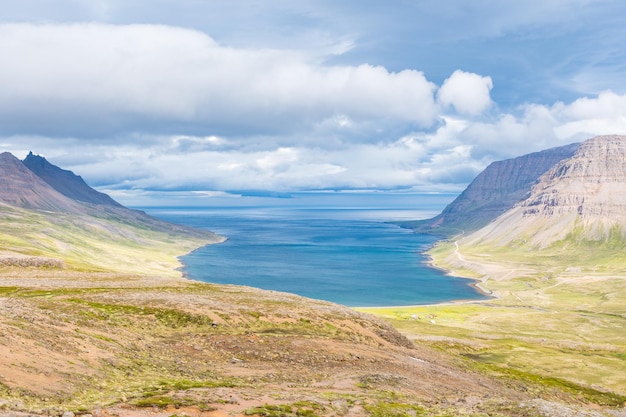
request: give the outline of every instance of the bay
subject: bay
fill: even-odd
[[[399,306],[438,303],[455,300],[485,298],[471,284],[470,280],[452,277],[428,265],[425,252],[438,239],[431,235],[417,234],[389,223],[393,221],[433,217],[455,196],[427,195],[408,195],[398,196],[370,195],[296,194],[286,198],[251,198],[234,201],[217,200],[218,204],[207,207],[142,207],[147,213],[168,221],[211,230],[228,238],[226,242],[201,248],[181,258],[185,274],[192,279],[211,283],[245,285],[264,289],[288,292],[351,306]]]

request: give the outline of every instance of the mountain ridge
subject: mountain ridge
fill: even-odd
[[[461,231],[468,232],[478,230],[528,196],[532,187],[541,175],[550,169],[556,163],[573,155],[579,144],[574,143],[567,145],[553,148],[501,161],[495,161],[486,168],[467,186],[465,190],[438,215],[433,218],[414,222],[409,222],[401,225],[411,228],[420,233],[431,233],[448,235],[455,234]],[[515,171],[515,175],[510,174]]]
[[[626,181],[626,136],[607,135],[592,138],[582,143],[572,157],[562,160],[541,176],[537,184],[533,187],[529,196],[483,228],[474,232],[462,240],[470,244],[485,244],[489,242],[495,246],[512,245],[521,245],[533,248],[542,249],[568,239],[578,243],[608,241],[612,239],[622,241],[626,236],[626,196],[624,192]]]
[[[176,269],[180,264],[177,257],[206,244],[221,242],[223,238],[207,230],[197,229],[171,223],[152,217],[142,211],[126,208],[109,197],[91,188],[78,176],[55,166],[43,158],[31,154],[26,158],[28,165],[6,151],[0,155],[0,215],[4,216],[3,228],[0,232],[0,256],[35,265],[41,264],[43,259],[60,259],[69,267],[103,270],[118,269],[126,272],[137,271],[148,271],[168,275],[181,275]]]
[[[17,158],[9,152],[0,153],[0,201],[8,205],[34,210],[57,211],[76,213],[80,212],[80,206],[76,204],[70,199],[66,198],[27,167]]]
[[[32,150],[22,162],[29,169],[53,188],[62,194],[71,199],[89,203],[122,207],[122,205],[106,194],[99,192],[88,186],[86,182],[79,176],[68,170],[62,169],[48,162],[46,158],[38,155],[33,155]]]

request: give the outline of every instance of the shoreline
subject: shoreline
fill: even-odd
[[[499,298],[494,292],[482,286],[484,279],[459,275],[454,275],[451,270],[437,265],[429,252],[439,244],[445,242],[452,242],[450,238],[443,234],[423,233],[414,233],[418,235],[432,236],[435,239],[429,243],[426,249],[415,253],[422,258],[419,263],[426,268],[439,272],[446,277],[457,279],[469,280],[468,285],[477,298],[469,294],[463,295],[459,298],[445,298],[440,301],[430,302],[426,300],[422,303],[418,301],[406,304],[386,304],[370,306],[358,305],[348,305],[344,302],[329,300],[324,297],[317,296],[313,297],[301,294],[297,292],[281,289],[254,287],[260,290],[283,292],[307,298],[324,301],[345,306],[352,309],[377,308],[411,308],[421,306],[452,305],[475,303],[483,303]],[[192,277],[187,273],[188,265],[181,259],[187,256],[191,255],[210,245],[223,243],[229,240],[229,238],[214,232],[210,232],[216,239],[198,247],[184,254],[176,257],[180,265],[175,270],[181,274],[181,279],[205,284],[222,285],[230,285],[251,286],[231,283],[220,283],[207,281]],[[384,223],[390,224],[403,229],[408,229],[394,222],[385,221]],[[372,301],[376,304],[376,300],[371,300]]]
[[[181,273],[181,279],[199,282],[205,282],[190,278],[184,270],[187,266],[185,264],[182,260],[183,257],[190,255],[208,246],[217,244],[221,244],[227,241],[228,237],[216,234],[213,235],[218,239],[216,241],[210,242],[200,246],[182,255],[175,257],[180,265],[174,270]]]
[[[451,270],[436,265],[432,256],[428,253],[436,244],[448,240],[442,237],[442,239],[435,241],[428,250],[418,253],[426,259],[421,263],[431,269],[440,271],[447,277],[468,280],[472,281],[468,285],[484,298],[480,299],[462,298],[433,303],[398,305],[364,306],[348,306],[339,302],[316,298],[309,297],[288,291],[271,289],[265,289],[258,287],[251,287],[263,291],[276,291],[283,292],[297,296],[340,305],[355,310],[365,309],[412,308],[434,306],[459,305],[464,304],[483,303],[491,301],[500,297],[492,291],[482,287],[483,279],[470,277],[459,275],[453,275]],[[194,282],[212,285],[232,285],[246,287],[250,286],[235,284],[223,284],[204,281],[190,277],[185,270],[188,266],[180,259],[211,245],[225,243],[229,238],[224,236],[215,234],[219,240],[205,244],[177,257],[177,261],[182,265],[174,269],[181,274],[181,279]]]

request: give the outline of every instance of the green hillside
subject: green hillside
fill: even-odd
[[[177,257],[203,245],[220,241],[220,237],[207,233],[186,234],[174,228],[170,231],[162,230],[152,230],[139,220],[109,216],[96,217],[86,214],[53,213],[29,210],[0,204],[0,256],[5,259],[5,265],[17,262],[23,265],[30,262],[34,265],[40,263],[42,258],[60,260],[65,268],[86,271],[112,271],[125,273],[173,276],[180,275],[175,269],[180,266]]]

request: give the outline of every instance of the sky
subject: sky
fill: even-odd
[[[82,176],[88,183],[125,204],[139,205],[160,202],[211,204],[212,199],[264,194],[285,196],[294,191],[335,190],[407,193],[458,193],[489,163],[606,134],[626,134],[626,3],[621,0],[384,0],[27,0],[0,0],[0,151],[8,151],[23,159],[30,150]]]

